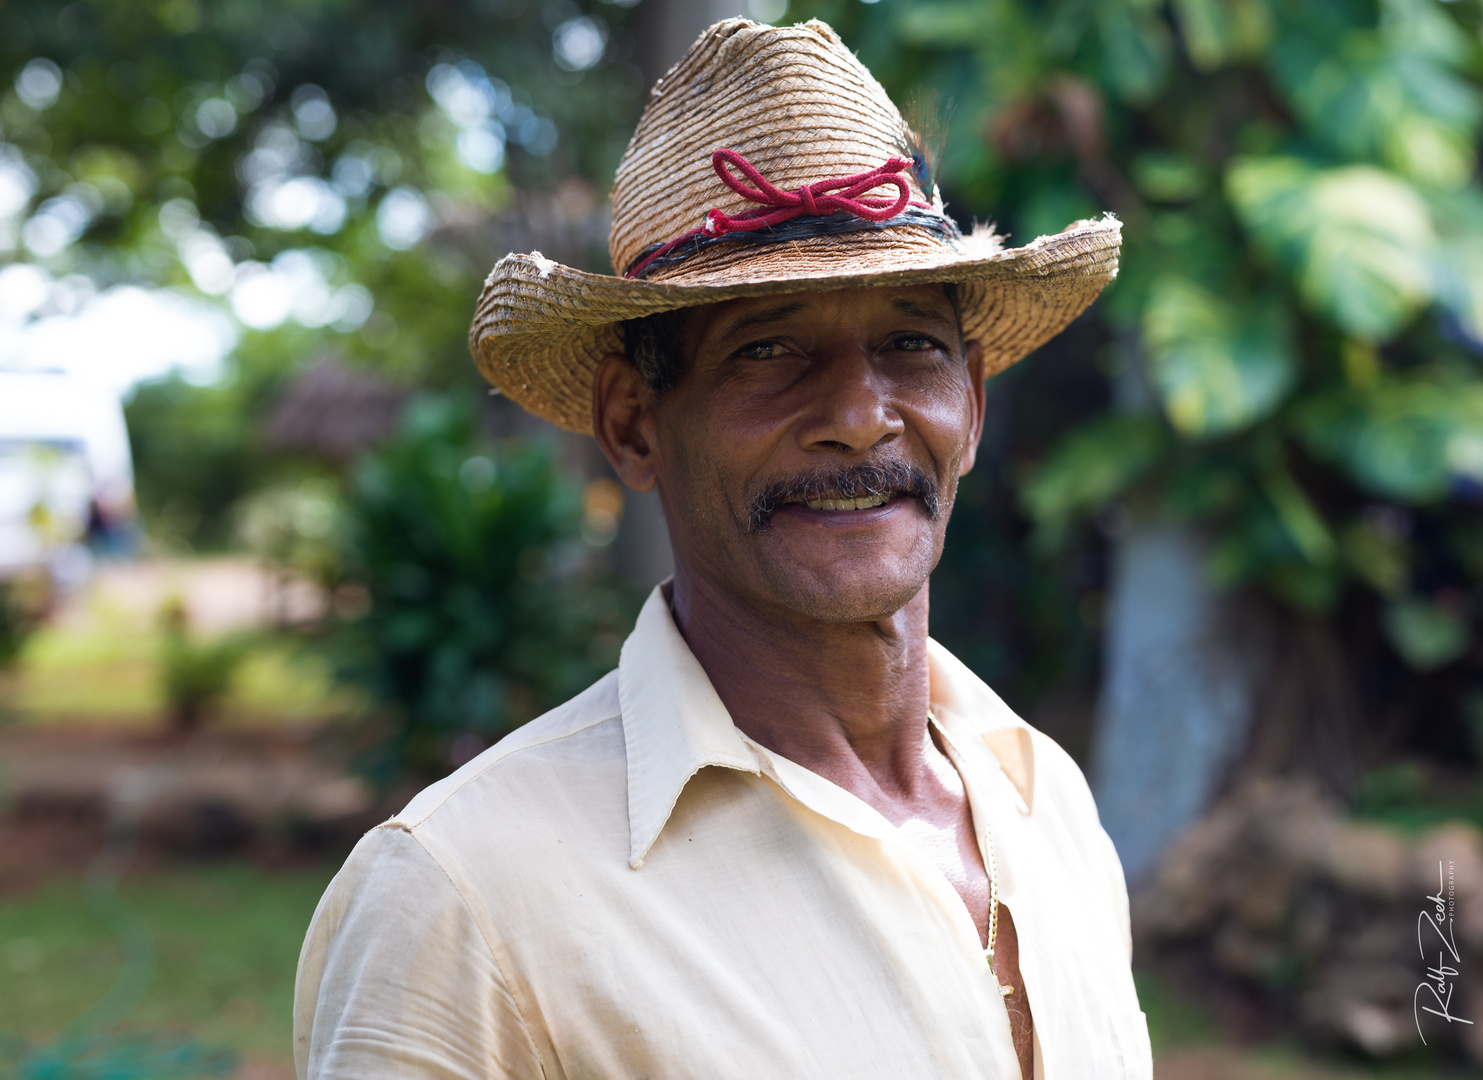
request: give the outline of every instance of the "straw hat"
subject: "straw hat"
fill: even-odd
[[[619,277],[574,270],[534,253],[501,258],[486,281],[470,332],[471,350],[485,378],[526,409],[572,431],[590,433],[593,372],[605,354],[623,351],[623,320],[735,298],[869,286],[957,282],[965,336],[982,344],[989,375],[1008,367],[1066,327],[1117,273],[1121,225],[1113,218],[1075,222],[1064,231],[1008,250],[990,228],[979,227],[965,237],[945,214],[935,185],[929,196],[918,141],[877,81],[825,24],[817,21],[780,29],[736,18],[711,26],[655,87],[618,170],[612,194],[610,253]]]

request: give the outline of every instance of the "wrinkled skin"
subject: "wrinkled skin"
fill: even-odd
[[[953,305],[941,286],[929,285],[743,299],[692,310],[683,327],[684,372],[674,387],[656,399],[624,355],[608,356],[598,370],[594,391],[594,431],[620,478],[636,490],[660,489],[677,567],[670,597],[677,624],[740,729],[760,743],[844,787],[878,810],[944,872],[986,940],[989,888],[961,778],[929,729],[927,653],[928,578],[939,558],[959,478],[972,467],[982,430],[985,395],[982,352],[977,342],[963,342]],[[1030,1017],[1017,961],[1017,936],[1007,908],[1001,907],[995,966],[1002,982],[1013,983],[1011,1022],[1024,1076],[1031,1076]],[[840,498],[879,500],[880,506],[829,509]]]

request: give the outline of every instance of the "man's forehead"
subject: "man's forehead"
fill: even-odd
[[[812,319],[826,314],[846,318],[863,318],[894,314],[957,325],[956,310],[946,286],[940,283],[908,286],[876,287],[795,293],[779,296],[741,298],[692,309],[686,321],[692,339],[708,336],[729,337],[750,329],[785,323],[799,318]]]

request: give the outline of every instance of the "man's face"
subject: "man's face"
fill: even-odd
[[[687,320],[683,335],[684,370],[674,389],[642,406],[639,424],[669,521],[678,566],[754,607],[831,621],[868,620],[894,613],[919,593],[939,557],[958,479],[971,466],[981,428],[984,396],[980,351],[974,342],[964,349],[954,308],[941,285],[871,288],[732,301],[698,309]]]

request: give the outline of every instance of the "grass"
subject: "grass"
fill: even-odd
[[[1477,1071],[1462,1071],[1442,1065],[1438,1055],[1419,1048],[1390,1061],[1363,1060],[1343,1055],[1320,1057],[1289,1035],[1252,1045],[1232,1046],[1210,1011],[1156,972],[1138,969],[1134,974],[1140,1004],[1147,1017],[1150,1039],[1157,1063],[1185,1055],[1186,1060],[1177,1071],[1181,1078],[1198,1074],[1200,1068],[1187,1059],[1191,1051],[1202,1062],[1214,1057],[1242,1063],[1238,1073],[1222,1072],[1223,1077],[1241,1076],[1244,1080],[1440,1080],[1444,1077],[1478,1076]]]
[[[80,626],[59,625],[42,628],[24,649],[15,673],[11,711],[32,723],[73,722],[155,726],[166,707],[160,675],[162,640],[157,628],[121,627],[106,618]],[[271,720],[278,725],[315,721],[347,711],[348,696],[336,687],[326,661],[290,639],[265,636],[257,640],[235,676],[219,712],[222,723]]]
[[[1471,775],[1429,768],[1416,761],[1402,759],[1377,768],[1361,777],[1356,790],[1353,811],[1355,817],[1383,824],[1412,835],[1452,821],[1465,821],[1483,827],[1483,789]]]
[[[104,565],[84,592],[74,597],[26,640],[11,670],[6,671],[0,718],[40,723],[80,723],[90,726],[156,727],[168,711],[161,670],[168,650],[161,617],[172,608],[189,612],[190,637],[203,646],[227,633],[246,636],[251,646],[211,722],[232,725],[304,725],[343,715],[357,706],[349,693],[336,685],[327,660],[302,637],[272,629],[266,608],[268,580],[262,567],[240,558],[183,560]]]
[[[1135,971],[1134,976],[1140,1006],[1147,1016],[1150,1041],[1156,1053],[1167,1048],[1215,1042],[1220,1036],[1219,1028],[1213,1017],[1194,1000],[1177,989],[1160,976],[1150,971]]]
[[[291,1012],[294,977],[299,950],[315,905],[333,873],[332,867],[271,872],[240,863],[156,872],[126,880],[118,893],[152,938],[154,958],[143,970],[148,980],[119,1029],[182,1034],[250,1056],[285,1061],[291,1058]],[[57,880],[28,895],[0,902],[0,1030],[35,1041],[49,1040],[103,998],[125,967],[120,942],[104,913],[88,902],[78,882]]]

